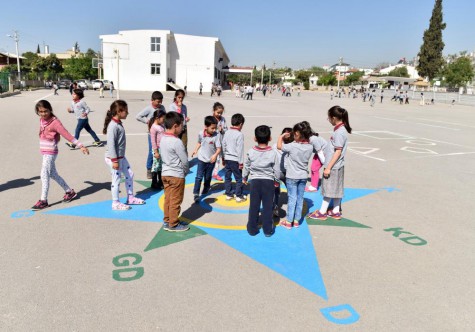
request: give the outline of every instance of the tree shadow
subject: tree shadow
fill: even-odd
[[[14,189],[28,186],[34,184],[33,180],[37,180],[40,179],[40,176],[36,176],[28,179],[24,178],[17,179],[11,180],[3,184],[0,184],[0,192],[2,192],[6,190]]]

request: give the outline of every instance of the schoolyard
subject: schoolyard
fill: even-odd
[[[257,125],[266,124],[272,127],[273,144],[283,128],[306,119],[328,141],[332,130],[325,113],[333,104],[347,108],[354,133],[350,135],[345,170],[345,194],[342,221],[304,222],[300,228],[289,230],[279,227],[271,238],[249,236],[245,230],[248,202],[239,204],[223,200],[223,184],[215,183],[212,193],[199,204],[194,204],[191,189],[195,169],[187,176],[185,198],[182,208],[183,220],[191,223],[192,229],[187,233],[173,234],[161,230],[163,194],[149,189],[145,166],[147,141],[145,125],[135,120],[135,115],[149,103],[151,92],[120,91],[120,96],[129,103],[129,118],[123,123],[127,133],[127,157],[135,174],[135,191],[148,202],[129,211],[111,211],[110,176],[104,161],[105,147],[91,147],[89,157],[66,147],[62,139],[57,164],[58,172],[80,196],[69,203],[61,203],[63,192],[55,182],[51,184],[48,210],[33,212],[28,209],[39,199],[41,158],[38,143],[39,120],[33,109],[37,100],[46,99],[52,103],[55,113],[70,132],[74,133],[76,119],[65,111],[71,100],[68,90],[60,90],[58,97],[49,90],[38,90],[0,99],[2,168],[0,176],[0,331],[269,331],[309,330],[382,331],[470,331],[474,323],[475,271],[474,257],[475,243],[474,211],[471,204],[475,191],[475,107],[441,104],[420,106],[416,100],[404,106],[390,101],[390,93],[373,107],[359,98],[330,98],[329,93],[302,91],[301,96],[283,97],[277,92],[264,98],[258,91],[252,101],[243,100],[226,91],[221,97],[189,93],[185,100],[190,117],[188,149],[191,155],[205,115],[210,115],[214,101],[225,105],[225,116],[229,125],[232,113],[244,114],[245,151],[253,146],[253,132]],[[90,123],[97,134],[101,134],[105,112],[113,100],[106,91],[104,100],[94,91],[85,91],[85,100],[91,108]],[[305,209],[315,209],[322,202],[319,192],[305,195]],[[167,109],[172,101],[173,92],[165,92],[164,104]],[[92,138],[83,130],[80,140],[91,144]],[[281,216],[285,217],[285,198],[283,194]]]

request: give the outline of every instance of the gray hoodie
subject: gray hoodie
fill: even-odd
[[[274,180],[279,179],[280,171],[280,165],[278,159],[279,159],[276,151],[271,148],[273,147],[267,146],[266,148],[262,148],[255,146],[248,150],[244,166],[243,174],[243,178],[247,179],[249,175],[249,179],[269,179]]]

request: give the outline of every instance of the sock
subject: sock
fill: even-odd
[[[327,212],[327,210],[331,201],[331,198],[325,197],[324,196],[322,203],[320,210],[319,210],[321,214],[326,214]]]
[[[334,213],[340,213],[341,198],[333,198],[333,201],[334,207],[332,211]]]

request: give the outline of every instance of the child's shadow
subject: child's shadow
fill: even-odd
[[[36,176],[28,179],[23,178],[11,180],[5,183],[0,185],[0,192],[6,191],[7,190],[19,188],[28,186],[34,184],[34,180],[36,180],[40,179],[40,176]]]
[[[212,212],[212,208],[208,208],[200,205],[204,203],[210,206],[218,200],[213,197],[209,197],[210,195],[218,193],[224,191],[224,183],[220,182],[212,183],[209,193],[204,196],[201,196],[200,203],[193,203],[189,208],[182,212],[182,216],[187,219],[194,221],[198,220],[205,215]]]
[[[81,197],[91,195],[101,190],[106,190],[110,191],[111,187],[111,182],[96,183],[94,182],[89,181],[85,181],[83,182],[90,185],[90,186],[77,192],[78,196]]]

